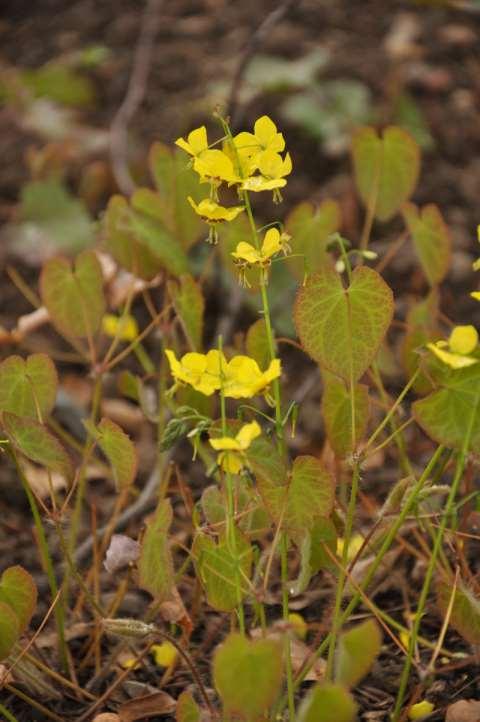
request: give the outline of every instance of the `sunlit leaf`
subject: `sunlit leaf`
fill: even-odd
[[[393,313],[393,298],[391,290],[376,271],[363,266],[355,269],[352,275],[351,285],[345,288],[340,277],[333,269],[327,268],[309,277],[305,285],[299,290],[295,305],[295,322],[298,334],[305,349],[319,364],[349,383],[357,381],[371,364],[390,324]]]
[[[57,373],[54,364],[46,354],[34,354],[25,359],[16,355],[8,357],[0,365],[0,410],[12,412],[22,417],[26,416],[40,420],[44,419],[51,411],[55,403],[58,381]]]
[[[18,618],[10,606],[0,600],[0,661],[8,657],[12,649],[20,634]]]
[[[248,590],[247,579],[250,579],[252,560],[252,548],[242,533],[235,529],[235,552],[231,547],[223,532],[217,542],[205,534],[197,534],[191,551],[195,559],[199,577],[204,587],[209,605],[219,611],[231,611],[237,607]]]
[[[455,590],[449,623],[458,633],[472,645],[480,645],[480,599],[461,581]],[[439,578],[436,585],[437,597],[437,602],[443,618],[445,616],[449,607],[453,588],[453,580],[447,582],[445,579]]]
[[[152,520],[147,524],[147,528],[142,541],[140,558],[138,563],[139,581],[140,588],[147,590],[158,603],[168,598],[174,583],[174,573],[168,537],[168,533],[172,520],[173,513],[169,499],[164,499],[160,503]]]
[[[4,428],[12,443],[17,449],[29,459],[39,464],[52,472],[57,472],[70,481],[73,477],[73,469],[71,460],[56,437],[51,434],[41,423],[29,418],[22,418],[14,414],[6,412],[2,415]]]
[[[369,672],[381,649],[382,637],[379,626],[374,620],[370,619],[355,626],[340,636],[336,653],[335,676],[336,681],[348,687],[355,687],[365,675]]]
[[[32,576],[22,567],[17,565],[7,568],[3,573],[0,579],[0,602],[4,604],[8,604],[14,612],[18,621],[18,631],[20,635],[27,627],[35,610],[37,601],[37,588]]]
[[[435,391],[425,398],[417,401],[413,405],[413,412],[417,421],[430,437],[440,443],[452,448],[461,449],[468,439],[468,450],[480,454],[480,363],[469,367],[450,371],[446,376],[439,390]]]
[[[282,673],[282,646],[280,641],[269,639],[250,640],[238,634],[231,634],[215,651],[213,662],[213,676],[215,686],[221,698],[226,716],[247,722],[266,719],[268,709],[281,691]]]
[[[205,301],[200,285],[189,275],[182,275],[179,280],[179,284],[175,281],[170,282],[168,287],[175,309],[183,330],[190,344],[192,351],[201,351],[202,347]]]
[[[96,428],[94,428],[94,433],[98,444],[110,463],[113,472],[115,484],[118,491],[128,488],[133,482],[136,474],[138,462],[137,453],[134,444],[125,432],[115,423],[109,419],[103,418]]]
[[[324,420],[328,439],[336,455],[343,459],[352,453],[352,420],[351,395],[345,382],[329,372],[324,372],[322,376],[324,383],[324,388],[322,402],[322,413]],[[356,445],[361,442],[367,427],[369,415],[369,403],[368,386],[361,384],[354,384],[354,399],[355,439]]]
[[[357,718],[357,706],[351,694],[340,684],[334,684],[327,682],[321,682],[314,687],[308,694],[299,711],[298,718],[298,722],[354,722]]]
[[[451,239],[449,230],[436,204],[428,204],[420,210],[412,203],[406,203],[403,209],[404,218],[413,241],[416,251],[425,274],[431,286],[441,283],[445,277],[449,269],[451,257]]]
[[[93,251],[85,251],[76,258],[73,268],[69,260],[61,257],[51,259],[45,265],[42,271],[40,284],[43,303],[46,307],[55,326],[66,336],[92,337],[99,328],[105,311],[105,300],[103,290],[103,279],[101,267],[96,255]]]
[[[352,150],[355,179],[360,196],[366,206],[375,208],[375,217],[381,221],[386,221],[393,217],[412,193],[417,182],[420,166],[420,153],[417,144],[407,132],[395,126],[389,126],[383,132],[381,139],[373,127],[365,127],[356,132],[352,141]]]
[[[341,221],[340,214],[340,207],[336,201],[324,200],[317,209],[311,204],[307,202],[302,202],[293,209],[287,217],[285,224],[286,231],[292,236],[292,252],[295,256],[287,260],[288,266],[297,279],[302,282],[306,272],[311,273],[319,270],[328,261],[327,247],[329,236],[339,229]],[[296,258],[297,253],[305,258]]]

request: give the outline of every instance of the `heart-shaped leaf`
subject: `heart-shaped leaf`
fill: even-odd
[[[213,676],[215,686],[222,700],[226,717],[249,722],[267,718],[266,713],[281,691],[282,673],[282,646],[279,640],[268,639],[250,640],[238,634],[231,634],[215,651],[213,662]]]
[[[298,722],[354,722],[357,717],[357,706],[353,698],[350,694],[342,685],[325,682],[321,682],[314,687],[309,693],[299,711],[298,718]]]
[[[139,580],[139,586],[149,592],[158,603],[168,598],[174,583],[174,572],[168,538],[168,533],[172,520],[172,509],[169,499],[164,499],[160,503],[152,520],[148,523],[146,531],[142,541],[141,554],[138,564]]]
[[[340,636],[336,653],[336,662],[335,677],[336,681],[348,687],[354,687],[370,670],[381,649],[382,638],[379,626],[374,620],[370,619],[354,627]]]
[[[209,605],[219,611],[231,611],[235,609],[249,590],[247,582],[251,575],[252,557],[252,549],[249,543],[240,531],[235,530],[235,553],[223,534],[217,542],[206,534],[197,534],[192,549],[192,553],[195,559],[199,577],[204,587]]]
[[[295,255],[299,254],[305,257],[287,259],[289,268],[299,281],[303,281],[306,272],[310,273],[318,271],[325,263],[327,259],[327,246],[330,235],[339,229],[341,221],[340,208],[337,202],[325,199],[317,209],[310,203],[304,202],[295,207],[288,216],[285,222],[286,231],[292,236]]]
[[[270,476],[266,475],[253,463],[252,467],[257,479],[260,494],[275,523],[281,524],[285,531],[295,540],[301,540],[306,531],[312,528],[316,519],[320,517],[328,517],[333,509],[334,497],[334,481],[332,476],[325,468],[319,460],[311,456],[299,456],[295,460],[291,471],[280,484]]]
[[[412,203],[406,203],[403,209],[403,213],[405,221],[412,238],[419,259],[426,276],[431,286],[441,283],[447,274],[450,265],[451,255],[451,239],[449,230],[436,204],[428,204],[420,210]]]
[[[0,602],[9,605],[17,617],[18,627],[18,634],[21,634],[27,627],[35,610],[37,601],[37,589],[34,581],[31,575],[19,565],[7,568],[3,573],[0,579]]]
[[[133,483],[137,469],[138,462],[137,453],[134,445],[126,433],[115,423],[104,417],[100,422],[97,427],[93,427],[92,431],[101,449],[107,458],[112,468],[116,487],[118,491],[126,489]]]
[[[376,218],[383,222],[393,217],[412,193],[418,180],[420,165],[420,152],[418,146],[410,134],[396,126],[389,126],[383,132],[382,138],[378,135],[374,128],[368,127],[362,128],[353,136],[352,151],[355,179],[360,196],[366,206],[374,208]]]
[[[468,450],[480,454],[480,364],[476,364],[469,367],[450,371],[443,382],[442,387],[425,398],[417,401],[413,405],[413,412],[417,421],[431,438],[438,442],[452,448],[461,449],[468,439]]]
[[[19,622],[17,616],[9,605],[1,601],[0,602],[0,661],[8,657],[15,643],[20,635]]]
[[[83,337],[91,338],[99,328],[105,311],[105,300],[103,290],[103,279],[101,267],[96,255],[93,251],[85,251],[78,256],[73,267],[68,259],[60,257],[51,259],[45,265],[41,275],[40,286],[43,303],[46,307],[55,326],[66,336]]]
[[[298,334],[307,353],[322,366],[343,379],[349,384],[358,380],[372,363],[389,326],[393,315],[393,293],[377,272],[363,265],[354,270],[350,286],[344,289],[341,278],[333,269],[325,268],[309,277],[305,285],[299,290],[295,305],[295,323]]]
[[[328,439],[337,457],[344,458],[352,453],[352,415],[351,402],[349,390],[344,381],[327,372],[322,374],[324,385],[324,389],[322,401],[322,415],[324,419]],[[355,434],[356,446],[361,441],[366,430],[369,416],[369,405],[368,386],[361,384],[354,384],[354,406]]]
[[[0,410],[11,412],[23,417],[29,417],[41,420],[49,415],[55,403],[58,381],[58,377],[54,364],[48,356],[40,353],[31,355],[25,360],[18,355],[10,356],[0,364]]]
[[[474,595],[472,591],[461,582],[456,588],[450,613],[450,625],[463,637],[472,645],[480,645],[480,600]],[[436,584],[437,602],[443,618],[444,618],[450,606],[453,588],[453,580],[447,582],[445,579],[439,579]]]

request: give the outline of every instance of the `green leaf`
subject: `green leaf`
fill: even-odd
[[[168,499],[164,499],[160,503],[152,520],[147,524],[147,528],[141,544],[141,551],[138,564],[139,586],[147,591],[155,598],[156,602],[161,602],[168,598],[174,583],[174,572],[168,538],[168,533],[172,520],[173,514],[171,504]]]
[[[204,534],[197,534],[192,549],[192,553],[195,559],[199,577],[204,587],[209,605],[219,611],[232,611],[237,607],[241,600],[249,590],[246,580],[250,578],[252,562],[252,550],[249,543],[240,531],[235,530],[236,553],[233,553],[224,535],[220,535],[218,542]],[[239,590],[239,596],[237,592],[237,583]],[[241,570],[237,574],[236,569]]]
[[[61,182],[55,179],[50,179],[41,181],[34,181],[24,185],[21,192],[19,213],[20,223],[10,227],[12,237],[16,250],[27,253],[37,250],[39,243],[48,248],[50,247],[57,251],[79,252],[92,244],[95,239],[93,222],[84,203],[79,199],[73,196]]]
[[[407,313],[406,320],[407,329],[402,342],[401,355],[402,363],[408,378],[412,377],[420,364],[421,357],[418,351],[428,343],[436,340],[441,336],[438,325],[439,305],[439,295],[437,289],[432,289],[426,298],[414,301]],[[421,371],[413,387],[418,394],[424,395],[432,390],[432,381]]]
[[[129,226],[133,235],[139,238],[142,243],[149,249],[160,262],[162,267],[171,274],[177,276],[188,272],[188,263],[186,255],[179,242],[171,234],[161,222],[151,216],[131,210],[129,217]]]
[[[178,696],[175,713],[176,722],[200,722],[201,718],[201,712],[192,695],[189,692],[185,691]]]
[[[155,143],[151,149],[149,159],[151,172],[158,190],[158,194],[161,200],[163,221],[185,250],[188,250],[204,231],[204,223],[194,211],[187,200],[190,195],[197,203],[203,196],[203,189],[199,186],[198,179],[183,151],[177,150],[173,151],[162,143]]]
[[[341,222],[340,207],[336,201],[326,200],[316,209],[311,203],[303,202],[296,206],[287,217],[285,224],[286,231],[292,236],[292,249],[294,254],[301,254],[305,258],[287,258],[287,264],[291,271],[299,281],[303,281],[306,272],[311,273],[318,271],[329,259],[327,248],[330,235],[339,229]]]
[[[340,636],[336,652],[335,673],[335,681],[349,687],[355,687],[370,670],[381,649],[382,637],[380,629],[375,620],[370,619],[354,627]]]
[[[4,428],[12,443],[17,449],[29,459],[39,464],[50,471],[59,473],[69,481],[73,479],[74,473],[71,460],[56,437],[51,434],[41,423],[29,418],[22,418],[12,413],[4,412],[3,417]]]
[[[383,132],[381,139],[373,127],[365,127],[356,132],[352,141],[352,150],[355,180],[361,198],[367,207],[374,206],[376,219],[386,221],[393,217],[403,204],[412,194],[417,182],[420,168],[420,151],[415,141],[406,131],[394,126],[389,126]]]
[[[63,257],[54,258],[47,262],[42,271],[40,283],[42,300],[48,311],[54,325],[66,336],[87,337],[92,337],[99,328],[105,311],[105,300],[103,290],[103,279],[101,267],[96,255],[93,251],[86,251],[77,256],[73,270],[70,261]]]
[[[213,660],[213,677],[215,686],[222,700],[225,716],[249,722],[266,719],[268,710],[281,691],[282,675],[282,645],[280,640],[266,639],[250,640],[239,634],[232,634],[216,649]]]
[[[247,332],[245,342],[247,355],[255,359],[262,370],[268,367],[270,360],[270,352],[266,324],[264,319],[259,319],[251,325]]]
[[[101,449],[107,458],[112,468],[117,491],[126,489],[134,482],[138,464],[137,452],[133,443],[125,432],[115,423],[107,418],[103,418],[95,429],[95,434],[98,443]]]
[[[192,351],[201,351],[203,334],[205,302],[201,288],[190,275],[182,275],[179,280],[179,283],[173,281],[168,284],[168,289],[173,302],[176,314],[180,321],[183,330],[189,342]]]
[[[311,690],[301,706],[298,716],[298,722],[354,722],[357,717],[357,706],[351,694],[341,685],[327,682],[321,682]]]
[[[322,48],[315,48],[296,60],[288,59],[278,56],[257,54],[249,64],[246,76],[247,82],[256,88],[273,91],[299,88],[311,86],[320,70],[324,69],[328,62],[329,56],[328,52]]]
[[[0,661],[7,658],[20,635],[19,623],[16,615],[9,605],[1,601],[0,602]]]
[[[450,371],[442,383],[442,387],[425,398],[417,401],[412,405],[413,413],[418,423],[432,439],[451,448],[462,449],[467,439],[469,452],[480,453],[480,363],[466,368]]]
[[[254,468],[260,493],[268,510],[276,524],[282,524],[282,528],[294,539],[301,539],[306,531],[312,528],[317,517],[328,517],[333,509],[334,497],[334,481],[332,476],[325,468],[319,460],[312,456],[298,456],[293,463],[292,471],[283,480],[281,484],[273,477],[258,472],[258,468]]]
[[[34,581],[31,575],[23,568],[17,565],[7,568],[3,573],[0,579],[0,603],[9,605],[17,617],[18,627],[18,634],[22,634],[27,627],[32,617],[36,607],[37,601],[37,589]]]
[[[330,518],[318,518],[314,523],[311,529],[306,531],[301,541],[297,540],[300,551],[300,571],[297,579],[294,585],[294,595],[300,594],[307,588],[312,576],[322,569],[337,569],[331,555],[335,558],[337,545],[337,532],[334,524]]]
[[[480,645],[480,601],[468,587],[461,581],[455,591],[449,623],[463,638],[473,645]],[[437,601],[442,617],[445,617],[450,604],[453,588],[453,580],[447,580],[439,578],[436,585]]]
[[[55,366],[48,356],[40,353],[29,356],[26,360],[16,355],[8,357],[0,365],[0,410],[12,412],[22,417],[29,417],[40,420],[49,415],[55,403],[58,383],[58,378]]]
[[[48,63],[39,68],[32,70],[26,70],[22,72],[22,78],[27,87],[31,90],[36,97],[46,97],[62,105],[76,107],[87,107],[92,105],[95,99],[95,90],[91,81],[88,77],[77,72],[67,64],[58,61]]]
[[[434,286],[442,282],[449,269],[451,258],[451,239],[449,230],[436,204],[428,204],[420,210],[412,203],[407,203],[403,208],[403,213],[406,224],[411,236],[421,264],[430,285]]]
[[[236,504],[236,512],[239,517],[238,524],[239,529],[250,539],[261,538],[271,525],[270,519],[261,499],[254,489],[246,488],[242,480],[236,484],[235,492]],[[204,490],[201,497],[201,507],[206,519],[210,525],[217,525],[225,523],[227,502],[222,492],[217,485],[211,485]]]
[[[161,260],[134,234],[130,226],[130,208],[126,199],[119,195],[115,195],[110,198],[104,217],[105,244],[107,250],[119,265],[134,275],[147,280],[154,278],[162,268]]]
[[[298,292],[294,313],[296,329],[305,349],[319,364],[349,383],[357,381],[372,363],[389,326],[393,315],[393,292],[376,271],[362,265],[354,270],[350,287],[344,288],[341,278],[333,269],[327,268],[309,277],[305,285]]]
[[[341,458],[345,458],[354,451],[352,447],[352,414],[350,392],[344,381],[327,372],[323,373],[324,389],[322,401],[322,413],[324,420],[328,439],[335,454]],[[354,384],[354,402],[355,434],[356,446],[361,442],[365,433],[369,417],[369,393],[368,386],[361,384]]]

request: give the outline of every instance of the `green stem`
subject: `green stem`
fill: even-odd
[[[44,528],[36,500],[30,488],[29,483],[24,474],[18,462],[15,452],[10,447],[8,451],[14,463],[29,503],[37,533],[38,542],[44,568],[46,572],[52,599],[56,598],[58,594],[58,587],[53,564],[48,545]],[[54,609],[54,614],[57,631],[59,652],[62,668],[65,672],[68,668],[68,654],[65,636],[65,616],[64,603],[61,595]]]
[[[4,707],[0,702],[0,712],[5,718],[8,722],[18,722],[18,720],[13,714],[8,711],[6,707]]]
[[[460,482],[462,478],[466,460],[468,447],[470,443],[472,423],[457,460],[456,468],[454,477],[438,531],[435,538],[432,551],[421,592],[409,641],[409,647],[401,677],[395,706],[391,718],[395,722],[399,719],[411,669],[413,656],[418,636],[421,621],[430,589],[445,530],[452,511]]]

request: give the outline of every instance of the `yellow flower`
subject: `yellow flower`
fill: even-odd
[[[250,157],[254,156],[262,151],[267,150],[277,153],[282,152],[285,147],[285,143],[283,135],[277,131],[276,124],[267,116],[265,115],[256,120],[254,127],[254,133],[242,132],[234,137],[234,143],[240,154]]]
[[[168,641],[166,641],[160,644],[155,644],[150,647],[150,651],[153,655],[155,664],[160,667],[171,667],[174,663],[178,654],[177,650],[173,644]]]
[[[296,636],[302,640],[305,640],[308,630],[308,626],[303,617],[297,613],[293,612],[288,614],[288,621],[292,626]]]
[[[193,168],[200,176],[200,182],[212,182],[218,186],[223,182],[236,182],[238,178],[234,171],[233,164],[230,158],[223,151],[216,149],[211,150],[205,150],[200,156],[196,156],[194,160]]]
[[[237,217],[245,208],[242,206],[224,207],[209,199],[203,199],[197,204],[189,195],[188,201],[197,214],[206,222],[210,224],[216,224],[225,221],[231,221]]]
[[[263,281],[267,280],[266,270],[271,264],[272,257],[282,250],[285,255],[291,250],[288,244],[289,237],[288,234],[281,233],[275,228],[270,228],[265,234],[261,249],[257,250],[254,246],[246,242],[240,242],[237,246],[236,251],[231,253],[235,262],[240,269],[240,281],[243,285],[247,285],[245,274],[245,269],[254,266],[258,266],[262,270],[263,276]]]
[[[363,536],[355,532],[351,538],[348,546],[347,559],[348,561],[352,561],[363,546],[364,540]],[[342,557],[345,544],[345,540],[340,536],[337,540],[337,554]]]
[[[260,393],[268,394],[268,388],[272,381],[281,376],[281,363],[279,359],[273,359],[266,371],[262,372],[259,367],[256,361],[248,356],[239,355],[235,357],[228,363],[223,383],[224,396],[237,399],[242,398],[250,398]]]
[[[480,292],[478,291],[476,292],[472,292],[471,291],[470,296],[476,300],[480,301]]]
[[[195,389],[207,396],[211,395],[220,388],[219,361],[219,351],[215,350],[210,350],[207,355],[194,352],[190,352],[184,355],[179,361],[172,350],[166,349],[165,351],[170,367],[172,375],[177,383],[173,388],[174,391],[179,383],[185,383],[190,385]],[[222,354],[222,365],[228,365]]]
[[[221,452],[217,458],[217,462],[222,469],[227,473],[238,474],[245,464],[244,451],[249,448],[251,442],[261,434],[261,429],[258,422],[254,421],[243,426],[234,438],[230,437],[212,438],[209,440],[212,447],[217,451]]]
[[[194,157],[197,157],[208,149],[208,145],[207,134],[205,126],[202,126],[190,132],[186,141],[182,138],[178,138],[175,142],[175,144]]]
[[[431,714],[434,709],[434,705],[430,702],[426,700],[420,702],[411,706],[408,715],[410,720],[418,720],[423,718]]]
[[[260,192],[266,190],[274,190],[274,200],[282,199],[277,189],[286,186],[285,176],[291,173],[292,169],[292,164],[289,152],[283,159],[281,155],[270,150],[264,150],[255,157],[255,161],[260,172],[260,175],[252,176],[244,180],[240,187],[243,190],[256,192]]]
[[[139,331],[135,318],[130,315],[119,317],[112,314],[106,314],[102,320],[102,331],[108,336],[114,338],[116,337],[122,340],[131,342],[137,338]]]
[[[444,363],[455,369],[465,368],[474,364],[480,360],[469,355],[475,350],[478,344],[478,334],[475,328],[469,325],[455,327],[451,333],[448,342],[442,341],[427,344],[427,347]]]

